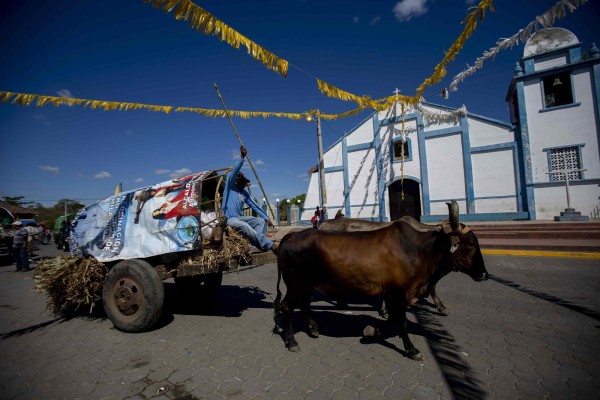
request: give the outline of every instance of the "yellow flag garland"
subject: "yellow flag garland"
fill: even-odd
[[[30,106],[34,103],[39,107],[50,105],[59,106],[65,105],[70,106],[82,106],[83,108],[100,109],[107,111],[114,111],[145,110],[155,112],[162,112],[168,114],[173,111],[178,112],[190,112],[209,117],[217,117],[226,118],[227,114],[225,110],[219,109],[209,109],[190,107],[180,107],[124,102],[85,99],[54,96],[50,96],[3,91],[0,91],[0,102],[16,104],[23,106]],[[300,113],[270,112],[229,110],[230,115],[246,119],[259,117],[266,118],[270,117],[285,118],[295,120],[306,119],[307,116],[316,114],[316,111],[311,111]],[[340,114],[323,114],[319,113],[319,117],[329,120],[344,118],[348,116],[357,114],[366,108],[363,107]]]
[[[493,0],[483,0],[476,6],[470,8],[471,12],[462,22],[465,23],[465,27],[462,33],[455,41],[445,55],[444,59],[436,66],[432,75],[428,78],[417,88],[416,95],[417,98],[421,98],[423,92],[427,86],[431,86],[441,81],[441,80],[446,74],[446,67],[452,62],[463,47],[465,42],[472,34],[476,28],[478,19],[480,21],[484,20],[485,13],[488,8],[492,11],[494,11],[492,4]]]
[[[390,107],[397,101],[401,101],[403,105],[417,105],[421,100],[422,94],[426,87],[436,84],[446,75],[446,68],[463,48],[466,41],[473,33],[479,21],[483,20],[487,9],[494,11],[492,4],[493,0],[481,0],[477,6],[469,8],[470,12],[463,21],[465,28],[446,53],[444,59],[434,68],[434,73],[417,88],[415,96],[393,95],[375,100],[367,96],[358,96],[329,84],[317,78],[318,91],[328,96],[346,101],[353,101],[358,104],[358,108],[339,114],[322,114],[314,110],[301,113],[242,111],[228,111],[231,115],[246,119],[256,117],[277,117],[297,120],[316,115],[323,119],[332,120],[355,115],[368,108],[381,111]],[[189,0],[142,0],[168,13],[173,12],[175,19],[188,21],[192,28],[207,35],[220,35],[220,39],[237,49],[243,45],[252,56],[269,68],[286,77],[288,68],[288,62],[276,56],[233,29]],[[183,107],[164,106],[135,103],[93,100],[0,91],[0,101],[7,103],[12,99],[12,103],[28,107],[35,101],[36,106],[42,107],[50,104],[56,106],[66,105],[71,106],[78,105],[85,108],[109,110],[133,110],[144,109],[149,111],[169,113],[173,111],[180,112],[191,112],[210,117],[227,117],[227,113],[223,110]],[[559,7],[575,7],[585,3],[589,0],[562,0],[553,7],[558,9],[551,17],[564,17],[565,11]],[[552,20],[546,24],[551,25]]]
[[[288,69],[288,62],[276,56],[272,53],[238,32],[203,9],[189,0],[142,0],[147,3],[153,3],[154,7],[159,8],[168,13],[174,10],[173,15],[178,20],[188,21],[191,28],[208,35],[220,36],[220,40],[224,41],[234,48],[239,49],[242,45],[246,47],[247,53],[267,67],[285,77],[286,77]]]

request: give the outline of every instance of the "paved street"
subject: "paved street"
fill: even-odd
[[[320,296],[313,305],[322,336],[311,339],[297,310],[294,321],[296,336],[302,350],[298,353],[287,352],[280,336],[273,334],[272,304],[276,286],[276,264],[266,264],[226,275],[213,307],[188,307],[178,298],[172,280],[166,282],[166,310],[156,330],[131,335],[115,330],[103,316],[64,318],[52,315],[45,309],[46,295],[33,291],[32,272],[14,273],[14,265],[0,266],[0,399],[357,399],[518,399],[563,398],[595,399],[600,389],[600,260],[502,256],[484,256],[491,279],[480,284],[459,273],[451,273],[438,284],[437,291],[450,313],[441,317],[427,300],[414,306],[409,313],[409,335],[425,357],[420,363],[404,357],[401,340],[396,337],[383,342],[363,343],[360,335],[365,325],[379,318],[372,306],[352,303],[350,310],[340,310]],[[52,245],[45,245],[39,254],[57,254]]]

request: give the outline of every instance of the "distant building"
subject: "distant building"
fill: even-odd
[[[456,200],[459,204],[462,221],[472,221],[528,219],[553,219],[568,207],[565,174],[557,173],[568,169],[570,206],[588,216],[598,205],[600,177],[600,151],[599,142],[600,54],[594,45],[584,56],[577,38],[570,32],[556,27],[536,32],[526,43],[523,56],[515,71],[506,99],[509,104],[511,124],[470,113],[463,109],[454,109],[426,102],[406,111],[403,119],[399,104],[383,112],[375,112],[324,152],[324,166],[328,215],[331,219],[340,208],[347,217],[387,221],[410,215],[423,222],[433,222],[448,216],[445,201]],[[312,171],[302,216],[302,220],[309,220],[321,198],[318,172]]]

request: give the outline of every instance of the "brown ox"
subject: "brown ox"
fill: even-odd
[[[339,219],[328,220],[324,221],[319,227],[318,230],[329,231],[352,232],[357,231],[370,231],[379,229],[390,225],[393,222],[376,222],[350,218],[337,218]],[[436,282],[432,282],[429,287],[429,292],[424,294],[424,298],[430,295],[438,311],[443,315],[447,315],[445,312],[446,308],[436,293]],[[413,218],[407,216],[401,218],[413,226],[418,230],[428,230],[434,228],[430,225],[422,224]],[[381,304],[380,314],[385,317],[387,314],[384,301]],[[338,306],[342,307],[347,306],[343,299],[338,299]]]
[[[406,308],[429,290],[430,285],[451,270],[463,272],[476,281],[485,281],[488,277],[476,236],[469,228],[459,223],[457,202],[448,203],[450,211],[449,224],[441,224],[431,229],[420,231],[405,220],[398,220],[381,229],[367,232],[329,232],[312,229],[290,234],[284,237],[279,248],[277,294],[274,304],[276,323],[281,323],[286,347],[291,351],[299,351],[291,325],[291,317],[294,310],[299,307],[308,322],[311,335],[316,337],[319,333],[317,325],[311,314],[310,301],[314,289],[333,297],[343,297],[353,295],[364,295],[384,299],[390,316],[386,326],[400,327],[400,333],[407,356],[413,359],[422,359],[419,351],[414,347],[407,334]],[[280,283],[282,276],[287,288],[286,296],[281,301]],[[365,333],[374,330],[370,327],[366,327]]]

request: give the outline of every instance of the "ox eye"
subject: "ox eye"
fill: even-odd
[[[450,250],[451,253],[454,253],[458,248],[458,243],[454,243],[456,244],[452,244]]]

